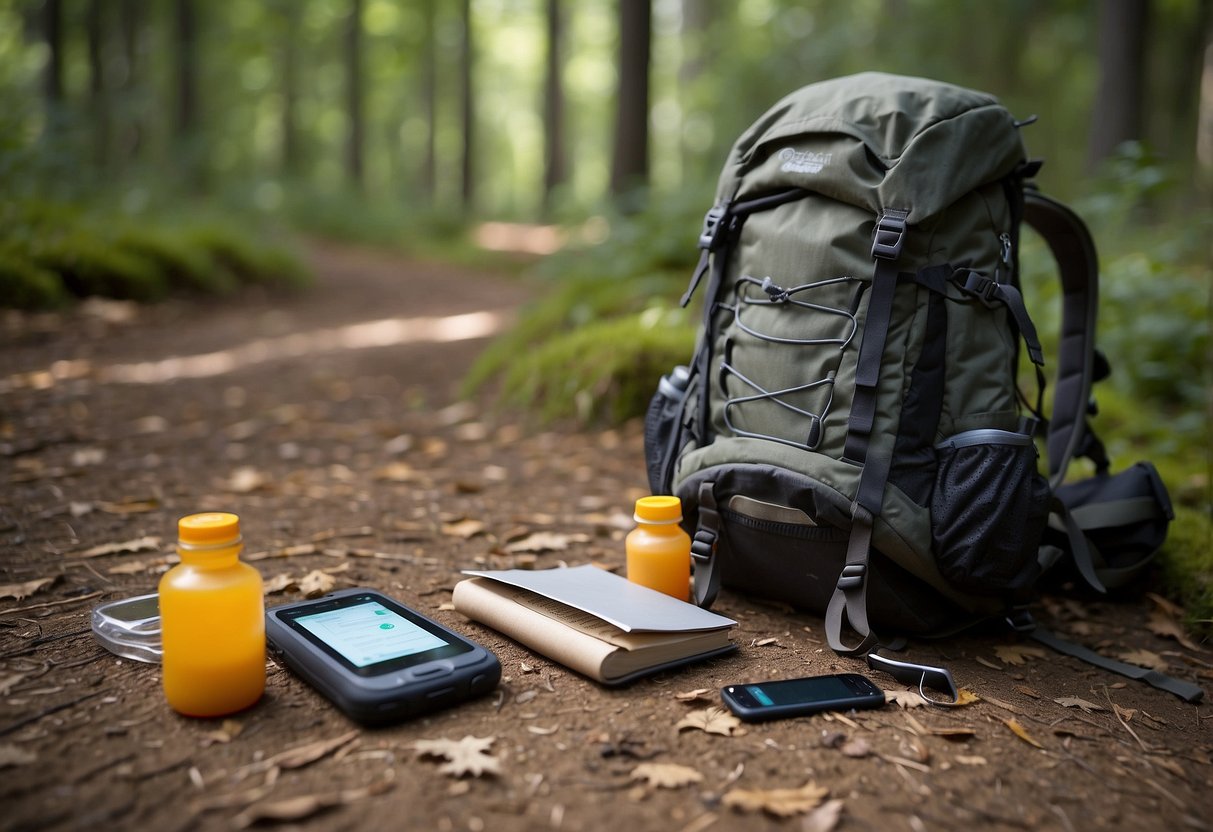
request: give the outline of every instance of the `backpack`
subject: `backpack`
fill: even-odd
[[[1165,488],[1147,461],[1112,476],[1104,448],[1089,426],[1092,382],[1107,374],[1107,362],[1094,348],[1097,283],[1097,253],[1084,223],[1067,207],[1040,194],[1031,181],[1041,163],[1027,160],[1016,119],[990,95],[925,79],[866,73],[806,86],[775,104],[733,145],[699,240],[701,254],[682,305],[703,285],[703,322],[692,361],[661,379],[645,420],[646,461],[652,493],[680,496],[693,547],[695,601],[710,607],[721,585],[824,615],[827,641],[841,655],[862,655],[903,635],[942,635],[982,619],[1020,612],[1047,574],[1074,573],[1098,591],[1134,583],[1161,542],[1172,514]],[[1050,419],[1044,415],[1044,356],[1018,284],[1019,229],[1025,221],[1043,237],[1057,261],[1062,287],[1062,333]],[[1037,379],[1031,400],[1017,384],[1021,342]],[[1063,485],[1071,460],[1091,458],[1095,477]],[[1048,479],[1037,470],[1036,436],[1045,438]]]

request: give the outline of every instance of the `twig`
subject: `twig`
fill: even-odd
[[[1137,734],[1120,715],[1116,705],[1112,701],[1106,687],[1104,689],[1105,697],[1111,707],[1111,711],[1120,723],[1137,742],[1141,748],[1143,752],[1150,753],[1152,749],[1144,743]]]
[[[57,601],[4,610],[0,610],[0,616],[5,616],[18,613],[22,613],[40,609],[55,607],[93,599],[102,595],[101,590],[87,595]]]

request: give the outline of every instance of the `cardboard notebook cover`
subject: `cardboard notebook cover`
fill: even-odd
[[[733,620],[641,586],[597,567],[587,566],[542,570],[464,571],[473,577],[457,584],[452,598],[456,611],[497,630],[532,649],[580,673],[608,685],[620,684],[650,674],[736,649],[729,636]]]

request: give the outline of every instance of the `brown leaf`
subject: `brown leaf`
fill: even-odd
[[[263,587],[263,592],[267,595],[282,592],[293,586],[297,586],[297,580],[288,574],[283,573],[275,576],[265,581]]]
[[[1039,693],[1034,689],[1026,685],[1015,685],[1014,688],[1017,692],[1034,699],[1040,699],[1041,697]]]
[[[966,706],[982,700],[981,697],[976,694],[972,691],[966,688],[960,688],[958,691],[958,697],[953,706]]]
[[[336,584],[336,579],[324,571],[320,570],[312,570],[299,581],[300,591],[308,598],[316,598],[332,590]]]
[[[678,731],[689,730],[701,730],[707,733],[725,736],[737,736],[744,733],[739,719],[724,709],[714,706],[705,709],[693,711],[688,714],[674,726]]]
[[[1003,645],[995,648],[995,654],[1005,664],[1017,666],[1023,665],[1030,658],[1046,658],[1048,654],[1043,649],[1031,646],[1019,645]]]
[[[895,703],[902,708],[914,708],[921,707],[926,704],[917,690],[904,689],[902,690],[884,690],[886,703]]]
[[[778,817],[788,817],[809,812],[821,804],[830,791],[810,781],[800,788],[794,789],[752,790],[737,789],[731,790],[724,795],[722,801],[725,806],[743,812],[763,812]]]
[[[659,788],[674,789],[703,781],[703,775],[695,769],[677,764],[647,763],[642,763],[632,770],[631,775],[631,780],[646,780],[648,785]]]
[[[6,599],[21,600],[34,594],[51,585],[57,580],[58,576],[36,579],[22,583],[0,586],[0,599]]]
[[[1053,700],[1058,704],[1068,708],[1076,707],[1089,714],[1095,711],[1102,711],[1107,710],[1101,706],[1078,697],[1061,697]]]
[[[0,770],[11,767],[17,767],[27,765],[36,761],[37,757],[36,753],[19,747],[14,744],[0,744]]]
[[[841,819],[844,803],[843,799],[833,799],[826,802],[810,812],[803,820],[801,824],[801,832],[832,832],[837,826]]]
[[[1173,617],[1161,606],[1152,612],[1147,623],[1147,628],[1156,635],[1166,638],[1172,638],[1189,650],[1199,651],[1199,647],[1189,638],[1178,618]]]
[[[768,637],[760,639],[754,641],[751,646],[756,647],[762,647],[772,645],[778,645],[779,641],[777,637]]]
[[[448,761],[439,767],[439,772],[455,777],[459,777],[468,774],[478,777],[486,774],[495,775],[500,774],[500,761],[489,754],[488,750],[495,741],[495,737],[480,738],[468,735],[457,741],[444,738],[435,740],[419,740],[413,743],[413,747],[418,757],[440,757]]]
[[[214,744],[226,744],[239,735],[243,729],[243,725],[236,720],[224,720],[220,729],[215,731],[204,733],[202,740],[202,747],[208,747]]]
[[[1168,661],[1157,653],[1143,649],[1120,652],[1117,657],[1123,661],[1143,667],[1163,672],[1167,671],[1169,667]]]
[[[159,550],[161,543],[161,538],[154,536],[146,536],[128,541],[118,542],[98,545],[81,552],[71,553],[72,557],[87,558],[99,557],[112,554]]]
[[[356,739],[359,734],[359,730],[354,730],[347,733],[331,739],[321,740],[292,748],[273,756],[269,761],[269,765],[286,770],[301,768],[326,756]]]
[[[674,698],[679,701],[684,702],[693,702],[708,699],[712,692],[712,689],[696,689],[689,691],[675,693]]]
[[[243,829],[262,821],[289,821],[306,819],[326,809],[350,803],[383,793],[394,787],[394,775],[389,769],[389,776],[378,783],[365,787],[326,793],[299,796],[276,801],[260,803],[249,807],[235,817],[232,822],[236,828]]]
[[[1012,718],[1004,720],[1004,724],[1023,741],[1037,748],[1041,749],[1045,748],[1041,744],[1032,737],[1018,720]]]
[[[481,521],[472,519],[464,519],[454,522],[443,523],[441,532],[445,535],[468,539],[484,533],[486,528],[485,524]]]
[[[539,531],[504,546],[503,551],[508,554],[523,553],[540,553],[552,551],[566,551],[571,544],[589,542],[590,538],[585,534],[564,534],[545,531]]]

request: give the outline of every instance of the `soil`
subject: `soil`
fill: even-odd
[[[458,400],[458,381],[486,340],[528,296],[516,279],[326,244],[311,251],[319,283],[297,295],[262,292],[142,308],[100,303],[53,316],[7,315],[0,326],[0,584],[0,795],[0,829],[218,829],[283,822],[307,829],[566,830],[847,829],[1208,829],[1213,815],[1213,732],[1210,709],[1040,649],[999,629],[909,646],[905,657],[946,666],[980,700],[960,708],[898,707],[755,724],[718,733],[677,727],[684,717],[719,704],[724,683],[867,669],[825,647],[820,618],[724,591],[715,609],[739,621],[734,654],[611,689],[592,682],[451,611],[450,594],[462,568],[593,563],[622,571],[632,501],[645,493],[640,425],[591,432],[534,428],[521,416]],[[267,604],[300,599],[304,576],[319,570],[337,585],[381,589],[491,648],[501,659],[504,678],[495,693],[445,711],[383,729],[359,729],[292,673],[268,661],[266,694],[255,707],[226,719],[194,720],[171,712],[161,693],[159,666],[115,657],[92,638],[89,612],[99,603],[152,591],[170,562],[177,517],[212,508],[235,511],[242,517],[247,555],[274,590]],[[1208,687],[1213,652],[1168,636],[1167,612],[1146,597],[1117,603],[1060,596],[1041,605],[1041,616],[1059,632],[1115,656],[1130,653]],[[498,771],[451,776],[415,742],[482,737]],[[757,795],[755,812],[737,806],[740,792],[800,788],[812,782],[820,793]],[[507,554],[505,546],[546,531],[550,551]],[[95,548],[150,537],[158,541],[104,555]],[[886,690],[903,689],[886,675],[868,672]]]

